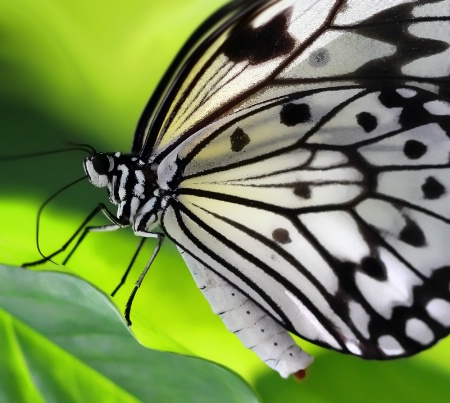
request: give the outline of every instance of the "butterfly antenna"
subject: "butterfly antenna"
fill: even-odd
[[[87,144],[81,144],[73,143],[74,147],[70,148],[65,148],[45,151],[37,152],[22,154],[6,156],[0,156],[0,161],[8,161],[24,159],[39,157],[47,155],[62,153],[63,152],[82,151],[88,154],[92,154],[95,153],[95,149]]]
[[[85,151],[89,154],[94,154],[98,152],[95,149],[95,148],[88,144],[82,143],[73,142],[71,141],[66,142],[73,147],[72,149]]]
[[[40,223],[41,215],[45,207],[55,198],[69,188],[80,182],[84,180],[89,176],[86,175],[66,185],[60,189],[44,201],[44,202],[39,208],[37,216],[36,231],[36,243],[37,249],[39,253],[42,257],[43,259],[51,261],[54,263],[56,263],[49,259],[42,253],[39,242],[39,237]]]

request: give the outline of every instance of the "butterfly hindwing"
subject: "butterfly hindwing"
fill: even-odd
[[[352,88],[303,94],[261,105],[205,134],[185,153],[179,148],[177,164],[184,167],[185,177],[177,184],[178,196],[163,216],[163,227],[179,246],[255,301],[288,330],[322,345],[370,358],[378,358],[409,355],[432,344],[448,333],[450,315],[435,307],[450,306],[449,278],[443,286],[441,280],[450,274],[445,264],[450,261],[450,254],[445,244],[450,234],[450,204],[445,203],[450,185],[449,166],[448,116],[431,111],[429,106],[441,103],[441,110],[450,110],[450,105],[426,91],[403,87],[375,90]],[[421,120],[407,118],[422,110]],[[294,125],[295,116],[303,117]],[[240,140],[233,139],[238,130]],[[303,121],[307,109],[308,120]]]

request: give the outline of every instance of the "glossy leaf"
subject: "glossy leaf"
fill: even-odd
[[[125,402],[142,401],[175,401],[207,402],[214,396],[215,401],[232,402],[254,402],[258,400],[242,379],[221,367],[202,360],[149,350],[138,344],[126,328],[117,310],[107,298],[92,286],[73,276],[57,273],[32,271],[1,266],[0,271],[0,328],[2,343],[0,371],[3,381],[0,386],[0,395],[7,401],[117,401]]]

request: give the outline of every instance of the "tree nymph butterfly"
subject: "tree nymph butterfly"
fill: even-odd
[[[409,356],[430,347],[450,332],[450,162],[450,0],[381,0],[370,3],[361,0],[247,1],[230,2],[201,25],[180,52],[147,105],[138,124],[130,154],[96,152],[84,160],[84,169],[93,185],[107,188],[111,202],[118,206],[116,214],[103,210],[111,221],[110,230],[130,226],[138,237],[157,237],[160,243],[166,235],[177,245],[200,290],[231,332],[283,377],[303,371],[313,359],[295,343],[288,331],[324,347],[370,359],[387,359]]]

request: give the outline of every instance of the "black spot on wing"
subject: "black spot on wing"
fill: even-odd
[[[433,271],[430,277],[430,284],[434,287],[429,289],[428,299],[438,298],[442,298],[450,302],[450,266],[444,266],[433,270]],[[433,288],[434,288],[440,291],[433,291]]]
[[[438,199],[443,196],[446,192],[445,188],[438,180],[433,177],[428,177],[425,181],[425,182],[421,187],[423,194],[424,198],[427,199],[433,200],[434,199]]]
[[[415,160],[421,158],[427,151],[427,146],[421,142],[416,140],[409,140],[405,142],[403,151],[406,157],[410,159]]]
[[[422,230],[417,223],[412,220],[408,218],[406,224],[400,232],[399,237],[400,240],[412,246],[417,247],[422,247],[426,245],[426,239],[424,234]]]
[[[330,54],[327,49],[323,48],[315,51],[310,55],[309,60],[309,64],[313,67],[319,68],[325,66],[329,63],[330,59]]]
[[[272,19],[263,25],[255,28],[248,25],[243,27],[239,25],[224,44],[222,50],[226,57],[234,63],[247,62],[253,65],[258,65],[282,56],[288,55],[295,48],[295,39],[289,34],[288,29],[291,11],[287,10]]]
[[[294,126],[298,124],[305,123],[311,120],[311,112],[310,107],[306,104],[299,104],[289,103],[282,106],[280,114],[280,122],[286,126],[290,127]]]
[[[310,199],[311,197],[311,189],[309,185],[302,183],[297,183],[294,188],[293,191],[295,195],[301,198],[306,199]]]
[[[272,233],[272,238],[278,243],[283,244],[287,244],[293,241],[290,238],[289,233],[286,229],[280,228],[276,228]]]
[[[404,97],[403,97],[394,89],[383,89],[380,93],[380,94],[378,98],[381,104],[387,108],[394,108],[403,107],[407,101],[406,101]]]
[[[387,278],[387,271],[385,266],[383,262],[379,259],[375,257],[370,257],[370,256],[362,259],[360,267],[363,272],[369,276],[379,281],[385,281]]]
[[[234,152],[239,152],[243,150],[250,142],[250,138],[249,137],[241,128],[237,128],[231,135],[230,137],[231,145],[231,150]]]
[[[413,127],[418,127],[435,121],[431,114],[427,111],[423,105],[424,100],[420,97],[416,97],[406,100],[406,104],[403,109],[400,116],[399,122],[402,126],[406,128]]]
[[[357,113],[356,118],[357,122],[359,126],[361,126],[363,130],[367,133],[369,133],[376,129],[376,128],[378,124],[377,118],[372,114],[368,112],[362,112],[358,114]]]

